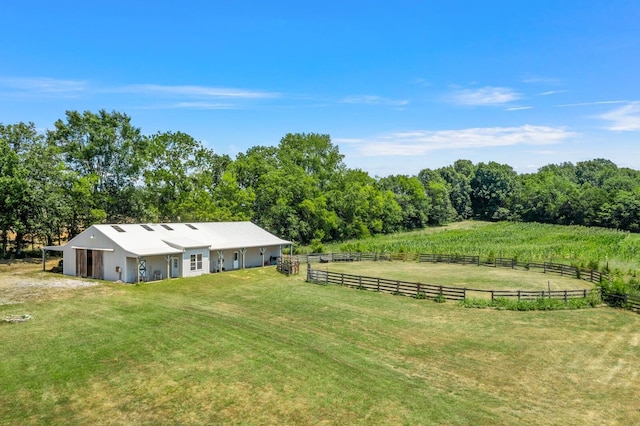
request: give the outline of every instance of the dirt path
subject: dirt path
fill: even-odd
[[[30,300],[46,298],[56,298],[62,296],[70,290],[96,286],[100,284],[99,282],[79,279],[49,272],[43,272],[41,263],[32,260],[6,262],[0,263],[0,305],[18,304]],[[54,267],[57,261],[47,263],[47,269]]]

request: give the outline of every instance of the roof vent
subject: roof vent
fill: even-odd
[[[188,227],[194,230],[195,230],[199,229],[194,226],[195,225],[190,224],[186,223],[188,224],[184,224]]]
[[[118,232],[122,233],[127,232],[119,226],[117,225],[111,225],[113,229],[114,229]]]
[[[173,228],[166,224],[161,224],[162,227],[167,230],[172,231],[173,229]]]
[[[142,227],[148,231],[153,231],[155,230],[148,225],[143,225],[145,224],[141,225],[141,227]]]

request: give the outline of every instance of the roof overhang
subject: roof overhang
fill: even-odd
[[[99,251],[112,252],[115,250],[112,248],[101,248],[97,247],[81,246],[71,246],[72,249],[79,249],[88,250]]]

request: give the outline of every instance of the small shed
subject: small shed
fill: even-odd
[[[292,243],[276,236],[251,222],[203,222],[195,223],[121,224],[100,224],[91,226],[64,245],[43,247],[43,259],[47,251],[63,251],[63,274],[75,276],[133,283],[171,278],[195,276],[223,271],[270,265],[276,257],[282,256],[283,247],[292,247]]]

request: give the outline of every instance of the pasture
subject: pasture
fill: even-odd
[[[364,240],[356,240],[326,245],[326,251],[345,252],[368,252],[457,254],[516,258],[521,261],[543,261],[572,264],[601,270],[607,268],[631,275],[640,269],[640,234],[594,227],[550,225],[535,223],[495,222],[465,221],[439,227],[432,227],[417,231],[375,236]]]
[[[637,401],[640,397],[640,316],[631,312],[606,308],[572,311],[528,312],[464,309],[457,305],[304,283],[304,274],[284,278],[271,267],[132,286],[102,282],[94,286],[49,289],[32,299],[27,297],[0,306],[0,316],[29,313],[34,319],[25,323],[0,325],[0,424],[284,424],[638,424],[640,417]],[[28,279],[46,281],[60,276],[29,272]],[[466,267],[470,274],[479,272],[478,267]],[[12,276],[5,268],[1,277]]]
[[[503,268],[469,265],[464,266],[458,265],[394,261],[390,262],[380,261],[376,262],[368,261],[360,262],[333,262],[326,264],[313,264],[314,269],[326,270],[342,273],[401,280],[405,281],[464,288],[471,288],[485,290],[540,290],[591,289],[595,286],[589,282],[555,274],[548,274]]]

